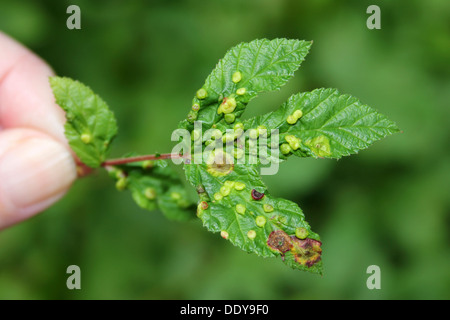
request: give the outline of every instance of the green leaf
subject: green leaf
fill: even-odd
[[[240,118],[250,100],[261,92],[279,89],[293,74],[308,53],[311,43],[304,41],[277,39],[272,41],[260,40],[241,44],[231,49],[219,63],[194,98],[192,111],[179,127],[192,130],[194,120],[201,121],[203,130],[213,127],[218,130],[218,136],[209,140],[205,137],[201,140],[194,135],[193,146],[200,144],[203,151],[213,142],[217,149],[225,144],[234,148],[233,155],[221,154],[218,158],[226,159],[228,164],[188,164],[184,166],[187,178],[197,189],[200,199],[196,213],[210,231],[219,233],[235,245],[248,252],[252,252],[264,257],[282,256],[285,263],[291,267],[322,274],[321,243],[318,235],[312,231],[298,205],[290,201],[272,197],[260,177],[258,169],[263,162],[260,153],[262,137],[267,138],[266,146],[274,146],[276,153],[268,148],[265,160],[282,161],[292,154],[302,157],[316,157],[339,158],[365,148],[377,140],[399,131],[396,124],[350,95],[343,95],[334,89],[318,89],[311,92],[294,95],[277,110],[239,123]],[[240,140],[243,130],[254,140],[247,142]],[[274,140],[271,130],[279,130],[279,141]],[[234,157],[244,162],[230,164]],[[248,161],[256,156],[257,164]],[[259,200],[258,195],[263,193],[264,197]],[[251,145],[258,149],[250,150]],[[236,189],[237,185],[246,187]],[[198,158],[197,154],[190,161]]]
[[[259,167],[254,165],[228,165],[230,170],[223,171],[223,166],[218,169],[215,163],[209,165],[205,164],[197,165],[191,164],[185,166],[186,175],[191,184],[195,186],[200,196],[200,201],[198,205],[197,214],[207,229],[212,232],[220,232],[222,236],[241,249],[265,257],[271,257],[282,256],[285,263],[290,267],[321,274],[322,272],[320,241],[319,236],[311,230],[310,226],[305,220],[302,210],[293,202],[283,199],[273,197],[268,191],[259,174]],[[269,245],[270,239],[274,243],[273,235],[282,236],[286,250],[277,250]],[[300,240],[295,236],[297,228],[303,228],[308,235],[307,240]],[[259,201],[252,194],[252,189],[264,195]],[[314,252],[310,244],[314,244]],[[222,172],[229,172],[227,175]]]
[[[65,110],[66,114],[65,134],[71,147],[83,163],[90,167],[94,168],[98,167],[105,161],[109,148],[110,144],[117,132],[117,127],[116,120],[113,113],[109,109],[106,103],[88,87],[81,83],[70,78],[50,77],[50,84],[58,105]]]
[[[149,161],[137,162],[108,168],[110,176],[116,179],[116,185],[119,190],[130,190],[134,201],[141,207],[149,211],[159,209],[169,220],[186,221],[194,217],[195,211],[195,205],[190,201],[185,187],[179,177],[168,165],[165,161],[159,160],[154,161]]]
[[[280,134],[280,144],[289,143],[289,137],[299,139],[298,150],[292,150],[292,154],[303,157],[307,156],[331,158],[340,158],[357,152],[366,148],[374,142],[399,131],[395,123],[369,106],[362,104],[358,99],[347,94],[341,94],[335,89],[317,89],[313,91],[294,95],[277,110],[264,115],[253,118],[244,123],[246,129],[264,125],[269,130],[278,129]],[[297,110],[301,110],[302,116],[293,124],[289,124],[286,119]]]
[[[204,128],[209,128],[217,122],[227,123],[224,118],[225,114],[230,114],[229,118],[237,119],[241,115],[249,101],[260,93],[279,89],[292,77],[309,51],[311,43],[307,41],[280,39],[270,40],[262,39],[246,43],[242,43],[234,47],[227,52],[224,58],[220,60],[216,67],[208,77],[203,87],[197,93],[193,100],[193,105],[197,105],[200,110],[192,110],[185,121],[181,123],[179,127],[191,130],[193,120],[202,121]],[[228,106],[226,112],[218,113],[220,107],[224,103]]]

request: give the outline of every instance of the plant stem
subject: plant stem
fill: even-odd
[[[167,153],[169,154],[151,155],[147,155],[132,157],[126,158],[122,158],[107,160],[100,165],[103,167],[109,166],[120,165],[128,163],[137,162],[148,160],[157,160],[174,159],[181,158],[184,156],[180,154],[175,154]]]

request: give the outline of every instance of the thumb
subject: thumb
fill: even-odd
[[[44,133],[30,129],[8,129],[0,132],[0,229],[24,220],[48,207],[62,197],[76,178],[76,166],[71,154],[65,146]]]

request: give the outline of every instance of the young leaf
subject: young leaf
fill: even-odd
[[[176,173],[169,167],[165,161],[159,160],[154,161],[147,161],[131,163],[114,167],[109,169],[110,176],[116,179],[116,187],[120,190],[129,189],[135,202],[141,207],[151,211],[157,209],[161,210],[165,216],[171,220],[186,221],[194,217],[195,209],[195,205],[189,200],[186,189]]]
[[[83,163],[90,167],[94,168],[99,167],[106,158],[110,144],[117,132],[117,127],[116,120],[113,113],[109,109],[106,103],[88,87],[81,83],[69,78],[51,77],[50,82],[57,104],[61,106],[66,112],[65,134],[71,147]]]
[[[294,95],[277,110],[261,116],[255,117],[243,123],[247,129],[263,125],[269,130],[278,129],[280,134],[280,144],[288,144],[292,147],[294,141],[298,141],[297,148],[291,148],[292,154],[303,157],[307,156],[333,158],[337,159],[357,152],[367,147],[374,142],[399,131],[395,123],[369,106],[363,104],[357,99],[347,94],[341,94],[335,89],[317,89],[310,92],[302,93]],[[301,116],[290,125],[289,120],[299,109]]]
[[[245,43],[241,43],[227,52],[224,58],[220,60],[216,67],[208,77],[203,87],[198,91],[193,101],[193,109],[186,120],[180,124],[180,128],[192,129],[191,123],[195,120],[203,122],[204,128],[210,128],[215,122],[229,123],[233,119],[237,119],[242,113],[249,101],[260,93],[279,89],[291,78],[309,52],[311,42],[298,40],[276,39],[272,40],[263,39]]]
[[[246,252],[251,252],[264,257],[270,257],[281,256],[287,265],[294,268],[321,274],[322,270],[321,257],[321,244],[319,236],[311,230],[310,226],[305,220],[302,210],[293,202],[283,199],[272,197],[259,176],[259,167],[251,165],[230,165],[229,173],[224,176],[222,168],[214,164],[185,165],[186,175],[191,184],[196,187],[200,197],[197,214],[207,229],[212,232],[220,232],[223,237]],[[302,230],[302,239],[296,238],[297,230]]]

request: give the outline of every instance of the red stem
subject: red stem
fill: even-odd
[[[156,160],[173,159],[180,158],[184,157],[180,154],[172,154],[168,153],[170,154],[160,154],[159,156],[155,155],[147,155],[132,157],[107,160],[101,164],[104,167],[109,166],[120,165],[128,163],[137,162],[148,160]]]

